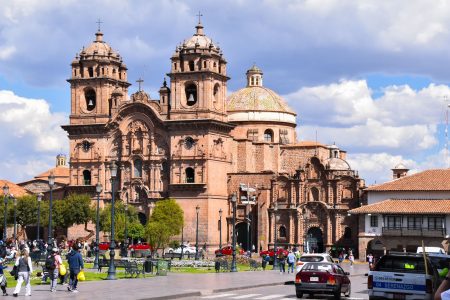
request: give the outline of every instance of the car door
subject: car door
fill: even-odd
[[[346,275],[344,270],[338,265],[336,265],[336,270],[339,275],[341,284],[341,291],[346,292],[347,292],[350,284],[350,281],[347,275]]]

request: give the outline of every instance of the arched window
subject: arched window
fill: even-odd
[[[351,228],[347,227],[346,226],[344,233],[344,239],[351,239]]]
[[[279,237],[281,238],[285,238],[287,237],[287,233],[286,228],[285,226],[280,226],[279,231]]]
[[[266,129],[264,133],[264,141],[267,142],[273,142],[273,131],[270,129]]]
[[[203,68],[206,68],[207,66],[207,62],[205,60],[203,63]]]
[[[142,177],[142,160],[140,159],[135,159],[133,163],[134,165],[134,177]]]
[[[86,185],[91,185],[91,172],[88,170],[84,170],[83,173],[83,184]]]
[[[194,183],[195,181],[195,173],[193,168],[189,167],[185,169],[186,183]]]
[[[84,94],[86,103],[86,107],[88,111],[92,111],[95,108],[96,104],[96,95],[95,91],[91,88],[89,88],[85,90]]]
[[[213,92],[214,101],[217,101],[219,96],[219,91],[220,87],[219,84],[215,84]]]
[[[319,201],[319,190],[317,188],[313,187],[310,192],[311,192],[311,199],[309,200],[315,201]]]
[[[187,102],[186,102],[188,106],[191,106],[197,103],[197,86],[194,84],[190,84],[186,86],[185,90],[186,98]]]
[[[177,70],[177,63],[174,63],[174,70]]]
[[[195,67],[194,61],[189,61],[189,69],[190,71],[194,71]]]
[[[94,77],[94,71],[93,67],[89,67],[88,69],[89,77]]]

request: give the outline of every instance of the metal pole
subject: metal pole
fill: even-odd
[[[115,253],[114,248],[115,250],[115,244],[114,240],[115,230],[115,200],[114,185],[115,177],[111,176],[111,190],[112,194],[111,209],[111,230],[110,245],[109,250],[110,248],[110,259],[108,271],[107,280],[115,280],[116,278],[116,270],[114,262]]]
[[[235,230],[236,216],[236,196],[237,195],[233,194],[232,199],[233,210],[232,229],[232,259],[231,268],[230,272],[237,272],[236,261],[236,234]]]
[[[127,225],[128,221],[128,202],[125,207],[125,239],[124,237],[125,242],[125,246],[128,247],[128,223]]]
[[[181,246],[180,244],[181,249],[181,253],[180,260],[183,258],[183,254],[184,246],[183,244],[184,240],[183,242],[184,238],[184,224],[182,225],[181,234]]]
[[[37,241],[41,240],[40,239],[40,209],[41,201],[38,201],[38,210],[37,215],[38,213],[37,220]]]
[[[96,238],[95,253],[95,257],[93,269],[98,269],[99,257],[99,209],[100,193],[97,193],[97,199],[96,218]]]
[[[197,209],[196,212],[196,246],[195,244],[196,249],[195,260],[198,260],[198,223],[199,213],[199,209]]]
[[[219,249],[222,249],[222,216],[220,213],[219,228]]]
[[[16,201],[18,201],[14,198],[13,197],[14,209],[14,242],[17,246],[17,230],[16,213],[16,209],[17,205]]]
[[[49,216],[48,233],[48,245],[51,245],[52,243],[52,208],[53,199],[52,194],[52,186],[50,186],[50,194],[49,211]]]
[[[247,251],[251,251],[250,238],[250,207],[251,207],[249,204],[249,209],[247,217]]]
[[[4,224],[3,239],[6,243],[7,233],[7,208],[8,200],[6,195],[5,193],[4,200]]]
[[[277,220],[276,221],[277,216],[276,213],[276,209],[274,209],[274,222],[275,232],[274,249],[274,260],[273,269],[277,269],[278,268],[277,247],[277,224],[276,226]]]

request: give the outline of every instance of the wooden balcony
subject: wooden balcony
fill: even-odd
[[[386,236],[411,236],[415,237],[419,236],[426,237],[444,237],[445,233],[445,228],[439,228],[435,229],[427,228],[421,228],[413,227],[415,228],[401,227],[383,227],[382,230],[382,234]]]

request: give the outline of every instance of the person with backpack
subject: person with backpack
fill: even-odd
[[[78,243],[74,243],[71,250],[67,255],[67,258],[69,266],[70,278],[69,282],[68,291],[71,292],[77,293],[78,292],[77,287],[78,279],[77,277],[79,273],[84,267],[84,265],[82,257],[78,250],[79,248],[77,244]]]
[[[27,249],[22,249],[20,257],[19,256],[16,260],[15,265],[17,267],[18,277],[17,283],[15,288],[13,294],[14,297],[18,297],[18,293],[20,292],[22,285],[24,281],[26,286],[25,296],[31,296],[31,288],[30,279],[32,271],[32,262]]]
[[[62,263],[62,259],[58,253],[58,249],[57,248],[53,248],[51,252],[48,256],[45,263],[46,267],[48,270],[50,277],[51,288],[50,289],[51,293],[56,291],[57,283],[59,276],[59,268]]]

